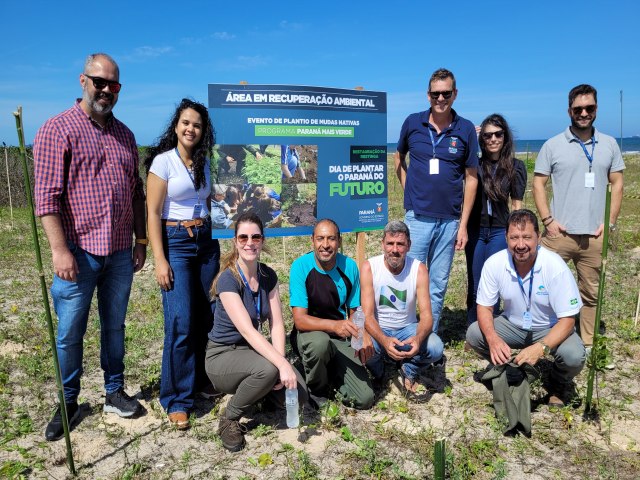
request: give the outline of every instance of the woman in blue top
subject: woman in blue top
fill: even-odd
[[[219,391],[233,395],[220,419],[218,432],[225,448],[235,452],[244,448],[244,428],[239,422],[242,416],[249,412],[254,404],[270,393],[275,394],[277,404],[284,406],[284,388],[298,390],[299,404],[304,405],[307,400],[306,386],[300,373],[294,369],[285,356],[285,330],[277,276],[274,270],[258,261],[264,245],[264,227],[258,216],[251,212],[245,212],[237,218],[231,251],[223,257],[221,271],[211,286],[211,296],[217,299],[214,324],[209,336],[206,354],[206,370],[215,388]],[[262,326],[267,321],[269,326],[271,342],[264,337]]]
[[[520,209],[525,190],[527,174],[524,163],[514,157],[513,135],[505,118],[498,114],[491,114],[481,124],[479,135],[479,143],[482,155],[478,173],[478,187],[475,201],[468,225],[468,242],[465,248],[468,282],[467,307],[467,324],[471,324],[477,320],[476,309],[476,296],[483,265],[490,256],[508,247],[505,236],[509,211],[509,199],[513,210]],[[499,307],[499,303],[495,308],[496,314]]]
[[[209,217],[211,197],[210,164],[207,156],[215,142],[213,129],[206,106],[184,98],[177,108],[168,127],[155,146],[150,148],[145,163],[148,170],[147,188],[148,232],[153,250],[156,279],[161,289],[164,314],[164,328],[165,334],[160,387],[160,403],[167,413],[170,422],[181,430],[189,428],[189,414],[193,408],[195,392],[212,392],[204,367],[204,355],[207,333],[211,328],[213,317],[208,289],[219,268],[220,247],[218,241],[211,238],[211,225]]]

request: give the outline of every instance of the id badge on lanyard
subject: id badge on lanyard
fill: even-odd
[[[439,175],[439,160],[436,156],[436,148],[441,141],[445,136],[445,132],[441,132],[437,139],[438,140],[434,140],[433,134],[431,128],[427,127],[430,137],[433,150],[433,155],[429,162],[429,175]]]
[[[589,171],[585,173],[585,188],[595,188],[595,173],[592,171],[593,157],[595,149],[595,136],[591,136],[591,143],[592,147],[590,155],[586,147],[586,146],[582,140],[576,137],[576,139],[580,144],[587,159],[589,163]]]
[[[532,326],[532,313],[531,315],[532,297],[534,271],[535,263],[533,268],[532,266],[529,278],[529,284],[528,299],[525,293],[524,286],[524,280],[520,278],[519,274],[516,273],[518,282],[520,289],[522,295],[525,302],[526,309],[523,313],[522,317],[523,319],[523,323],[522,328],[525,330],[531,330]]]
[[[190,218],[196,219],[201,217],[202,209],[202,205],[201,203],[197,203],[194,205],[192,217]]]

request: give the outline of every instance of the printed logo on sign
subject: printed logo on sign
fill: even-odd
[[[578,302],[577,298],[574,298],[570,300],[570,305],[574,306],[578,304]]]
[[[377,207],[377,209],[376,207],[377,212],[382,212],[382,203],[376,203]]]

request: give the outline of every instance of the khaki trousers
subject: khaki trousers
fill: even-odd
[[[555,237],[550,237],[545,234],[540,242],[544,247],[559,254],[567,262],[572,261],[577,271],[577,281],[583,305],[580,314],[580,334],[585,346],[591,346],[593,342],[597,298],[602,260],[601,255],[603,243],[603,236],[601,235],[597,238],[592,235],[577,235],[562,233]]]

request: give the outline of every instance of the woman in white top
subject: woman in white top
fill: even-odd
[[[156,279],[161,289],[164,314],[165,335],[161,374],[160,401],[171,423],[181,430],[189,428],[189,414],[193,408],[195,393],[212,388],[204,369],[204,355],[208,332],[212,329],[213,315],[208,290],[219,269],[220,248],[218,241],[211,238],[210,208],[211,192],[209,153],[216,141],[206,106],[184,98],[177,108],[166,130],[155,146],[150,148],[145,164],[148,170],[147,187],[148,233],[153,251]]]

